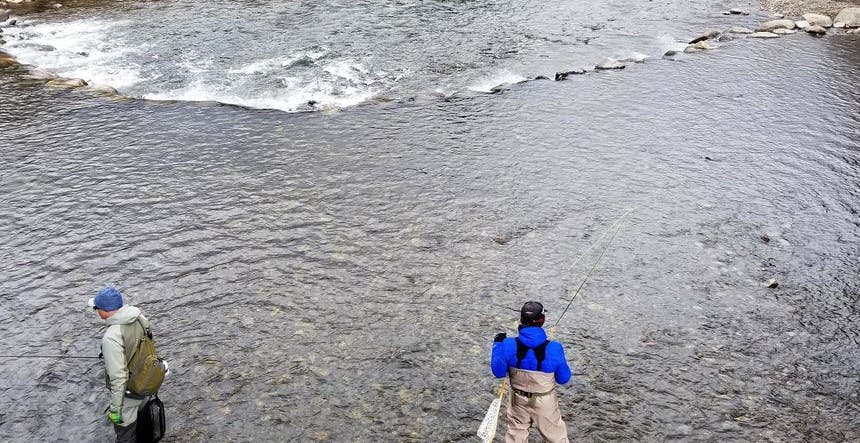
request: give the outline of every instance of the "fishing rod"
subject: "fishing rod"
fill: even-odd
[[[81,356],[59,355],[0,355],[0,358],[42,358],[65,359],[98,359],[102,357],[94,356]]]
[[[624,221],[631,211],[632,209],[624,213],[622,217],[613,225],[617,225],[614,232],[589,271],[583,279],[560,316],[558,318],[552,329],[555,330],[564,316],[590,276],[594,272],[603,256],[606,252],[623,225]],[[606,232],[602,237],[605,236]]]

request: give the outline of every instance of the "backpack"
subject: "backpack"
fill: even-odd
[[[150,330],[144,327],[139,317],[137,321],[144,331],[136,346],[127,366],[129,374],[126,389],[139,396],[149,396],[157,393],[165,377],[166,371],[161,359],[157,355]]]
[[[138,410],[136,430],[136,441],[139,443],[156,443],[160,441],[165,433],[165,418],[164,405],[156,394],[142,407]]]

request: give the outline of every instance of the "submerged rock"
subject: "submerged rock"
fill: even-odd
[[[737,26],[733,26],[735,27],[730,28],[728,32],[732,33],[743,34],[752,34],[754,31],[750,29],[743,27]]]
[[[779,36],[780,35],[770,32],[755,32],[753,33],[748,35],[749,38],[778,38]]]
[[[87,86],[87,82],[82,79],[56,78],[57,79],[52,79],[47,82],[46,85],[54,87],[67,88],[77,88]]]
[[[768,32],[772,31],[776,29],[795,29],[795,23],[793,20],[783,19],[778,19],[765,22],[759,25],[756,31],[761,32]]]
[[[853,28],[860,27],[860,7],[852,7],[841,10],[833,20],[833,27],[840,27]]]
[[[793,29],[776,29],[772,31],[774,34],[783,35],[795,34],[797,31]]]
[[[623,69],[627,66],[625,64],[618,61],[608,61],[595,66],[595,70],[618,70]]]
[[[831,27],[833,23],[830,17],[820,14],[808,13],[802,15],[803,21],[807,22],[810,25],[817,25],[822,27],[827,28]]]
[[[815,35],[825,35],[827,30],[823,27],[818,25],[814,25],[807,27],[805,30],[806,32]]]
[[[774,288],[778,287],[779,283],[776,280],[776,279],[771,278],[764,283],[765,286],[769,288]]]
[[[735,15],[749,15],[749,12],[745,10],[737,8],[733,8],[729,10],[730,14]]]

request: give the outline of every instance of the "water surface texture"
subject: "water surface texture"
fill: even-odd
[[[499,330],[514,334],[518,307],[527,299],[543,300],[553,324],[610,236],[606,230],[627,213],[621,229],[556,332],[577,375],[559,395],[573,441],[857,441],[860,437],[860,332],[857,328],[860,249],[860,108],[858,35],[794,36],[768,41],[735,40],[710,53],[635,64],[620,72],[593,72],[563,81],[530,81],[491,95],[468,89],[505,71],[527,78],[601,61],[615,52],[661,53],[664,48],[644,42],[665,31],[673,40],[709,27],[727,27],[750,19],[717,16],[727,5],[664,3],[647,7],[669,11],[609,21],[628,7],[609,2],[584,15],[587,4],[522,2],[277,2],[174,2],[123,3],[122,8],[75,9],[30,17],[18,35],[104,23],[78,44],[99,48],[116,73],[93,68],[92,75],[132,79],[127,85],[97,77],[133,96],[163,95],[176,100],[195,83],[179,60],[211,70],[195,75],[207,102],[110,100],[75,91],[42,88],[7,71],[0,80],[0,354],[97,355],[101,322],[84,304],[102,285],[114,283],[153,320],[157,344],[174,371],[160,394],[168,409],[168,441],[471,441],[498,384],[487,367],[492,338]],[[0,441],[112,441],[103,413],[108,399],[98,361],[0,358]],[[220,94],[293,97],[276,79],[285,74],[347,98],[351,87],[372,95],[354,104],[333,101],[327,112],[294,113],[293,106],[227,106],[211,102]],[[324,67],[347,59],[363,65],[351,81],[327,79]],[[271,58],[270,70],[244,88],[231,72]],[[580,40],[605,21],[606,39],[626,43],[597,48]],[[63,57],[54,65],[18,47],[20,59],[59,71],[76,69]],[[556,36],[561,42],[541,43],[528,35]],[[301,52],[309,61],[282,65]],[[147,44],[159,58],[141,57]]]

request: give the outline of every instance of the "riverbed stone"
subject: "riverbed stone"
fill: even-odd
[[[860,7],[852,7],[841,10],[833,20],[833,26],[838,27],[853,28],[860,27]]]
[[[811,13],[807,13],[802,15],[803,21],[805,21],[811,25],[816,25],[820,26],[824,28],[828,28],[832,26],[832,19],[828,16],[820,14]]]
[[[717,47],[711,44],[706,41],[700,41],[696,43],[688,46],[684,50],[685,53],[700,52],[701,51],[714,49]]]
[[[737,26],[733,26],[735,27],[730,28],[728,32],[732,33],[743,34],[752,34],[754,31],[748,28]]]
[[[715,30],[711,30],[695,38],[688,42],[692,45],[699,42],[717,37],[720,33],[720,32]]]
[[[827,30],[823,27],[818,25],[813,25],[807,28],[804,30],[808,33],[815,35],[825,35]]]
[[[58,78],[49,80],[46,84],[49,86],[64,88],[77,88],[87,86],[88,84],[85,80],[81,79],[67,78]]]
[[[783,19],[778,19],[765,22],[761,24],[757,27],[756,31],[761,32],[770,32],[776,29],[795,29],[795,23],[793,20]]]
[[[804,29],[810,26],[810,23],[804,20],[800,20],[795,22],[796,27],[800,29]]]
[[[610,60],[595,66],[595,70],[618,70],[623,69],[627,66],[625,64],[618,61]]]
[[[771,32],[755,32],[753,33],[748,35],[749,38],[776,38],[780,37],[779,35]]]
[[[785,29],[779,28],[781,29],[776,29],[772,31],[774,34],[783,35],[795,34],[797,31],[793,29]]]

